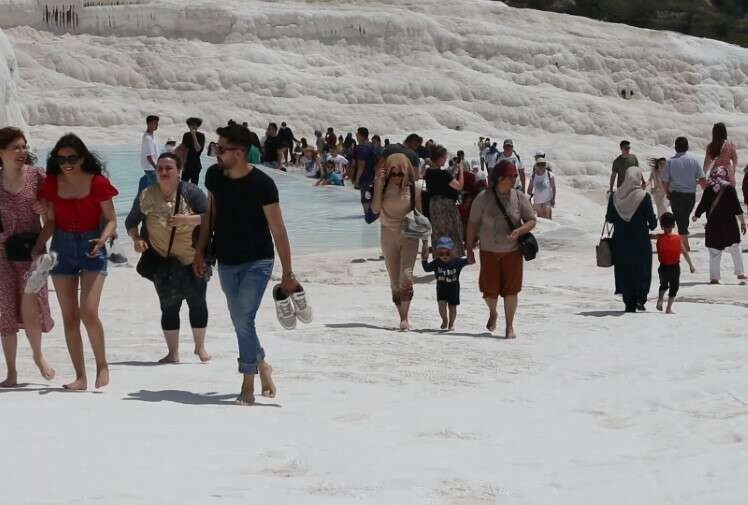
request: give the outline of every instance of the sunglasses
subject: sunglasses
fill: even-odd
[[[56,156],[55,159],[56,163],[60,166],[67,165],[75,165],[81,160],[81,156],[77,155],[73,155],[69,156]]]
[[[437,256],[441,258],[444,257],[449,257],[451,256],[451,252],[449,251],[438,251],[437,254]]]
[[[241,150],[243,148],[237,147],[228,147],[218,146],[218,145],[214,148],[216,153],[221,154],[231,151]]]
[[[390,175],[390,177],[404,177],[404,173],[402,172],[391,172]]]

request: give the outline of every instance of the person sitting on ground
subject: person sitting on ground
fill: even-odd
[[[731,184],[728,171],[722,166],[712,168],[708,182],[693,217],[695,223],[702,214],[707,214],[707,221],[705,231],[705,244],[709,251],[710,279],[710,284],[719,284],[721,276],[721,257],[724,250],[728,251],[732,256],[735,274],[741,285],[745,283],[744,265],[740,248],[741,234],[746,235],[746,227],[741,206],[735,189]],[[736,218],[740,223],[739,230]]]
[[[680,256],[684,256],[689,266],[691,274],[696,272],[689,254],[679,236],[673,233],[676,223],[674,215],[666,211],[660,218],[660,224],[664,233],[650,236],[656,239],[656,247],[660,264],[658,271],[660,282],[659,294],[656,309],[662,312],[665,293],[668,292],[668,299],[666,313],[673,314],[672,307],[678,292],[680,283]]]
[[[320,178],[314,186],[325,186],[329,185],[342,186],[344,185],[343,180],[343,175],[337,172],[335,168],[335,164],[332,158],[325,161],[322,169],[322,173]]]
[[[436,289],[439,312],[442,320],[441,325],[442,330],[453,331],[457,313],[457,308],[460,304],[460,287],[459,278],[461,271],[466,265],[474,263],[474,258],[470,260],[465,257],[456,257],[455,252],[455,242],[449,237],[444,236],[439,238],[435,245],[435,261],[428,262],[428,243],[424,241],[421,255],[424,272],[436,272]]]
[[[552,210],[555,206],[556,200],[556,183],[555,178],[548,165],[545,158],[541,157],[536,159],[531,178],[528,187],[528,194],[533,202],[533,207],[538,216],[547,219],[552,219]]]

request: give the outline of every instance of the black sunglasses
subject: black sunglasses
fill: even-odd
[[[81,156],[77,155],[66,156],[56,156],[55,159],[56,163],[61,166],[64,165],[75,165],[81,160]]]
[[[216,145],[214,149],[219,154],[223,154],[226,152],[240,150],[243,148],[237,147],[225,147],[217,145]]]

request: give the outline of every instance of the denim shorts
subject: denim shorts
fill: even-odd
[[[59,231],[55,231],[52,239],[51,250],[57,253],[57,265],[50,271],[50,275],[77,276],[84,272],[93,272],[107,274],[107,260],[106,249],[102,248],[95,257],[88,256],[92,239],[100,238],[100,232],[98,230],[82,233],[71,233]]]

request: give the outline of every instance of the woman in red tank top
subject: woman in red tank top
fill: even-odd
[[[48,218],[38,242],[42,244],[54,233],[51,248],[58,256],[58,264],[50,271],[64,320],[66,342],[76,375],[75,381],[63,387],[75,390],[87,390],[87,383],[80,323],[85,326],[95,356],[97,367],[95,386],[99,389],[109,383],[109,374],[105,351],[104,331],[99,316],[99,304],[106,273],[107,262],[105,242],[114,235],[116,228],[116,217],[112,198],[119,193],[103,174],[103,164],[75,134],[67,134],[60,139],[50,153],[47,164],[47,177],[40,191],[40,197],[49,202]],[[80,286],[80,303],[77,295]]]

